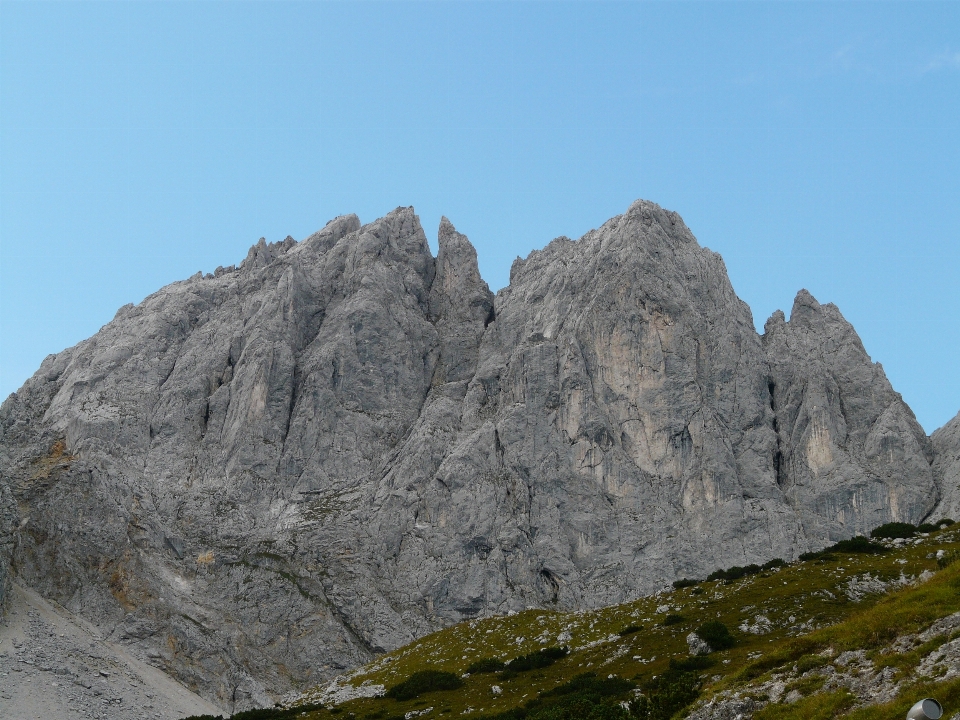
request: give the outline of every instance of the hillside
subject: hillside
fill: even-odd
[[[790,564],[760,570],[737,579],[704,581],[621,605],[594,611],[568,613],[531,610],[509,616],[466,622],[431,635],[391,653],[329,685],[304,692],[288,711],[264,712],[261,717],[343,718],[460,717],[518,719],[670,717],[672,710],[697,720],[842,717],[862,720],[901,717],[916,700],[930,695],[946,707],[945,718],[960,717],[960,530],[956,526],[899,540],[873,540],[883,549],[879,554],[836,549]],[[446,671],[463,680],[459,689],[427,692],[416,698],[398,700],[388,697],[344,698],[387,691],[425,669]],[[513,673],[467,671],[483,659],[509,660],[561,645],[570,651],[547,666]],[[687,636],[708,621],[721,621],[731,632],[734,646],[693,658]],[[617,704],[641,696],[655,700],[681,695],[676,707],[634,704],[630,715]],[[569,702],[576,694],[557,694],[557,688],[583,687],[576,710],[549,709],[552,703]],[[689,692],[671,695],[655,679],[670,678]],[[322,702],[328,709],[300,710]],[[593,681],[584,681],[582,673],[593,673]],[[696,680],[684,687],[684,674]]]
[[[156,668],[151,658],[137,658],[103,637],[96,629],[63,608],[50,604],[28,589],[14,587],[9,612],[0,624],[0,718],[7,720],[95,720],[100,717],[115,720],[170,720],[187,714],[220,711],[217,706],[197,696]]]

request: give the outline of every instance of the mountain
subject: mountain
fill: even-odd
[[[942,490],[942,498],[933,515],[935,519],[947,518],[952,519],[960,517],[960,413],[950,421],[931,435],[931,442],[935,455],[933,467],[935,475]]]
[[[770,391],[779,443],[775,460],[779,484],[802,517],[806,536],[848,537],[852,528],[862,534],[892,518],[924,518],[932,509],[931,500],[939,495],[931,464],[935,456],[930,442],[900,395],[893,390],[880,365],[872,363],[855,331],[833,304],[821,305],[808,293],[801,290],[794,303],[789,323],[779,311],[767,321],[763,338],[770,366]]]
[[[729,568],[719,577],[679,583],[683,587],[593,611],[567,612],[533,609],[511,615],[464,622],[420,639],[324,685],[309,689],[282,709],[261,711],[267,718],[414,718],[414,713],[485,720],[661,720],[681,717],[699,720],[843,718],[870,720],[903,717],[916,701],[931,696],[943,703],[944,719],[960,720],[960,548],[960,535],[955,526],[916,533],[904,528],[886,528],[899,537],[839,546],[794,563],[773,563],[763,568]],[[455,682],[427,684],[423,673],[450,673]]]
[[[791,558],[892,520],[918,523],[941,500],[936,450],[838,310],[799,293],[789,322],[777,312],[758,336],[749,308],[735,295],[720,256],[699,245],[679,215],[642,200],[576,242],[562,237],[512,265],[510,284],[494,297],[478,273],[475,250],[444,218],[434,259],[413,208],[401,208],[368,225],[343,215],[306,240],[254,245],[241,265],[169,285],[136,306],[127,305],[95,336],[44,361],[36,374],[0,406],[0,569],[111,633],[110,638],[155,657],[168,672],[222,706],[240,709],[268,703],[292,688],[317,683],[439,628],[467,619],[535,607],[573,610],[624,602],[660,588],[679,577],[703,577],[718,568]]]

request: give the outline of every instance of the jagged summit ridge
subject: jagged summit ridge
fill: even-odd
[[[577,609],[624,601],[681,577],[802,552],[889,520],[920,521],[940,498],[929,442],[838,310],[800,293],[789,323],[775,315],[761,339],[748,307],[735,295],[720,256],[700,246],[678,215],[642,200],[576,242],[562,237],[513,264],[510,284],[494,297],[478,272],[476,250],[444,217],[435,259],[413,208],[401,208],[366,226],[354,215],[340,216],[306,240],[254,245],[241,266],[171,285],[123,311],[95,336],[44,361],[38,373],[0,407],[0,569],[8,557],[19,579],[140,648],[160,655],[164,668],[213,699],[238,708],[269,701],[298,682],[316,682],[450,622],[537,605]]]
[[[779,311],[766,322],[763,340],[770,368],[770,391],[779,443],[775,464],[779,483],[793,506],[800,508],[807,536],[840,539],[854,532],[865,533],[896,515],[925,518],[940,496],[932,471],[933,449],[910,409],[892,388],[881,366],[872,362],[856,332],[833,304],[821,305],[807,290],[800,290],[794,302],[789,323]]]

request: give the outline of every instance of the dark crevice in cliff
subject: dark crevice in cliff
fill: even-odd
[[[286,449],[286,443],[290,430],[293,417],[296,409],[300,380],[300,367],[296,363],[293,370],[293,378],[291,382],[291,392],[288,400],[281,440],[281,459]]]
[[[548,591],[551,603],[556,604],[559,598],[560,584],[559,578],[549,569],[545,567],[540,570],[539,574]]]
[[[777,485],[782,488],[786,479],[783,476],[784,469],[783,454],[781,446],[781,441],[779,423],[776,409],[775,394],[775,383],[769,380],[768,385],[769,400],[770,408],[773,414],[772,423],[776,438],[776,447],[773,457],[773,468]]]
[[[205,436],[210,416],[210,405],[209,399],[204,402],[204,407],[203,416],[201,422],[201,429],[200,433],[201,439]]]
[[[847,409],[845,405],[842,392],[838,389],[837,396],[840,412],[844,425],[844,437],[838,441],[838,445],[842,448],[846,449],[847,445],[847,441],[850,436],[850,425],[851,421],[847,414]]]
[[[158,386],[161,391],[164,386],[173,373],[176,368],[176,365],[179,358],[179,354],[174,360],[169,369],[160,381]]]

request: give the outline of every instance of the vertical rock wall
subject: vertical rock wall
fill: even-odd
[[[940,498],[932,470],[933,448],[909,408],[892,388],[879,364],[872,363],[854,329],[833,304],[821,305],[805,290],[797,294],[788,323],[779,311],[766,322],[763,340],[770,366],[770,394],[775,414],[778,445],[774,462],[779,484],[800,516],[807,537],[834,540],[867,533],[871,529],[889,521],[919,522],[931,512]]]
[[[946,518],[960,521],[960,413],[950,421],[931,435],[931,442],[935,455],[935,461],[933,465],[934,475],[942,492],[942,499],[931,517],[934,521]]]

